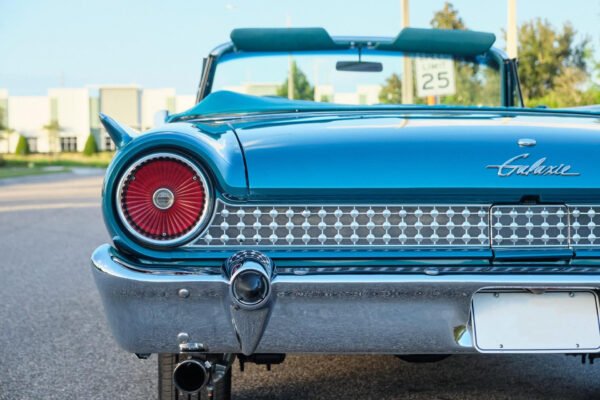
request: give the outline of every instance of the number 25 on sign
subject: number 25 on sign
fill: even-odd
[[[442,58],[419,58],[415,60],[417,95],[419,97],[450,95],[455,94],[456,90],[455,83],[454,65],[453,60]]]

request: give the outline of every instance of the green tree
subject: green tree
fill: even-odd
[[[0,142],[7,140],[7,134],[8,136],[7,128],[4,123],[5,110],[4,108],[0,108]],[[0,166],[4,165],[4,161],[1,154],[0,155]]]
[[[294,60],[291,64],[293,84],[293,99],[300,100],[314,100],[314,87],[311,86],[306,76],[301,69],[298,68],[297,64]],[[278,88],[277,92],[277,96],[288,97],[288,79],[286,79],[282,85]]]
[[[7,128],[4,123],[5,117],[6,112],[4,108],[0,107],[0,133],[5,131]]]
[[[581,92],[580,86],[590,78],[587,69],[587,61],[590,54],[589,38],[584,38],[576,43],[576,31],[570,23],[566,23],[559,32],[547,21],[539,18],[527,22],[521,25],[518,32],[519,42],[518,50],[519,54],[519,73],[522,87],[522,91],[528,105],[539,102],[540,98],[557,96],[551,94],[558,89],[562,95],[568,95],[566,100],[559,102],[565,105],[576,105],[582,100],[576,92]],[[570,89],[565,88],[565,84],[569,85]]]
[[[402,82],[401,78],[399,74],[394,73],[387,78],[379,94],[379,102],[383,104],[402,104]]]
[[[553,108],[557,108],[581,105],[600,104],[600,91],[597,86],[592,86],[586,90],[578,90],[582,82],[586,81],[585,72],[577,68],[569,67],[561,75],[556,77],[553,81],[554,88],[545,95],[541,97],[527,99],[526,106],[533,107],[541,105]]]
[[[15,152],[15,154],[20,155],[26,155],[30,153],[29,145],[28,144],[27,140],[23,135],[19,135],[19,136]]]
[[[97,144],[94,135],[90,134],[87,139],[83,150],[83,154],[86,156],[91,156],[96,153],[98,152]]]
[[[462,30],[466,29],[466,25],[460,16],[458,12],[450,2],[445,2],[443,8],[435,13],[430,23],[433,28],[440,29],[449,29]]]
[[[589,104],[600,104],[600,83],[593,83],[587,92],[591,100]],[[600,61],[595,61],[591,64],[593,64],[593,82],[600,82]]]
[[[473,76],[477,73],[477,69],[470,63],[460,63],[456,67],[456,75],[457,95],[451,96],[444,96],[444,102],[455,104],[476,104],[475,100],[472,98],[478,83],[473,81]],[[449,2],[445,2],[443,8],[435,13],[430,23],[433,28],[442,29],[466,29],[466,25],[460,16],[457,9]],[[388,77],[379,94],[379,100],[381,103],[394,104],[402,104],[402,77],[398,74],[394,73]],[[414,99],[415,104],[424,104],[426,99],[418,98]]]
[[[470,60],[463,60],[457,59],[454,61],[456,93],[452,95],[443,96],[439,99],[441,103],[464,105],[481,105],[496,106],[501,103],[500,94],[500,77],[498,72],[493,68],[478,65]],[[449,2],[445,2],[443,8],[435,13],[430,23],[432,28],[441,29],[463,30],[468,29],[466,24],[459,14],[459,11]]]

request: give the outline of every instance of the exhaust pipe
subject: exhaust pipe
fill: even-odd
[[[271,292],[271,279],[273,271],[272,261],[267,257],[260,253],[252,251],[243,251],[236,254],[229,259],[226,265],[227,272],[230,277],[230,292],[233,302],[241,309],[251,310],[263,307],[268,302]]]
[[[179,391],[188,394],[193,394],[199,392],[208,382],[210,373],[205,364],[201,360],[193,359],[189,359],[183,361],[176,365],[173,372],[173,382]]]

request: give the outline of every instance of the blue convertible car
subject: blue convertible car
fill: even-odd
[[[282,362],[287,353],[390,354],[411,361],[435,360],[458,353],[566,353],[593,359],[600,350],[599,308],[600,272],[600,114],[582,110],[525,109],[521,98],[516,62],[494,47],[495,35],[479,32],[404,28],[397,37],[332,37],[321,28],[235,29],[229,42],[215,48],[205,60],[195,106],[181,114],[163,115],[156,128],[140,134],[101,114],[101,121],[119,149],[107,172],[103,192],[103,214],[113,243],[100,246],[92,255],[92,269],[114,337],[123,348],[143,358],[158,353],[160,400],[189,396],[229,399],[233,360],[269,365]]]

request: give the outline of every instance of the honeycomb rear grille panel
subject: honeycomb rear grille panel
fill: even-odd
[[[492,247],[496,248],[515,247],[568,247],[569,241],[569,221],[568,210],[566,206],[543,206],[496,206],[492,208],[491,216],[492,226],[491,232],[492,238]]]
[[[598,239],[600,236],[600,206],[590,205],[580,205],[576,206],[569,206],[570,216],[570,238],[571,246],[575,248],[600,247],[600,240]]]
[[[237,205],[227,204],[220,199],[216,201],[214,217],[202,234],[188,246],[203,248],[253,247],[330,248],[442,248],[490,249],[557,248],[588,249],[600,248],[600,205],[470,205],[464,204],[404,205]]]
[[[219,200],[216,205],[215,215],[207,230],[194,242],[194,246],[240,246],[337,247],[461,247],[474,248],[489,247],[489,207],[476,205],[345,205],[341,206],[329,205],[251,206],[247,205],[239,206],[228,205]]]

